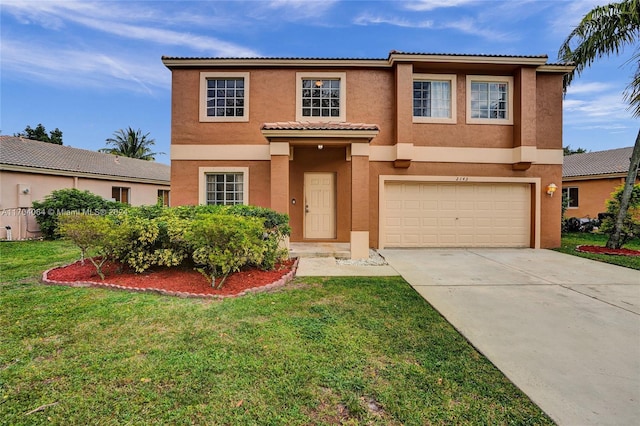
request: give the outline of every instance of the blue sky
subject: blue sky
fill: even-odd
[[[437,53],[548,55],[550,62],[555,62],[560,44],[588,10],[607,1],[547,1],[435,0],[413,1],[317,1],[295,0],[251,1],[148,1],[1,0],[1,41],[0,134],[11,135],[42,123],[48,131],[57,127],[63,131],[64,145],[93,150],[101,149],[116,130],[128,127],[139,128],[156,140],[155,151],[167,153],[157,157],[157,162],[170,163],[170,71],[161,63],[161,56],[234,57],[260,56],[273,57],[349,57],[386,58],[390,51]],[[631,79],[634,69],[628,62],[634,49],[628,47],[621,56],[601,59],[573,83],[564,101],[564,144],[593,151],[634,145],[639,120],[633,118],[622,97],[622,92]]]

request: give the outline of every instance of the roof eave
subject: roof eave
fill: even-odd
[[[418,54],[396,53],[389,54],[389,64],[393,64],[396,62],[417,62],[440,63],[452,63],[504,65],[518,65],[541,66],[547,63],[548,56],[531,57],[511,56],[457,55],[433,54]]]
[[[281,67],[285,66],[296,67],[333,67],[338,66],[383,67],[389,67],[389,61],[381,59],[341,59],[293,58],[289,59],[269,58],[167,58],[163,57],[162,62],[167,68],[202,67],[270,67],[278,66]]]
[[[280,130],[276,129],[270,130],[263,129],[261,131],[264,137],[268,139],[275,138],[285,138],[289,137],[306,138],[326,138],[359,139],[366,139],[370,140],[377,136],[379,132],[378,130],[341,130],[325,129],[321,130],[297,129],[292,129]]]

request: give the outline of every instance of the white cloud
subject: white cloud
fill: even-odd
[[[614,88],[613,84],[601,82],[581,83],[575,83],[575,82],[567,88],[567,94],[570,95],[591,94],[599,92],[610,91]]]
[[[214,15],[204,21],[194,15],[182,12],[173,16],[164,11],[164,18],[160,12],[150,8],[140,8],[136,4],[124,3],[127,7],[121,7],[122,3],[80,2],[71,0],[43,2],[17,2],[9,0],[3,4],[4,11],[12,14],[23,23],[34,22],[47,28],[59,30],[72,23],[127,39],[141,40],[163,45],[182,46],[202,52],[212,56],[260,56],[255,50],[212,37],[165,29],[167,19],[173,24],[180,21],[193,23],[197,21],[210,26],[217,22]],[[151,20],[155,25],[165,23],[161,28],[143,23]]]
[[[394,26],[409,28],[433,28],[433,21],[427,20],[415,22],[406,19],[394,17],[386,17],[376,16],[365,13],[358,16],[354,19],[353,24],[366,26],[371,24],[375,25],[380,24],[386,24]]]
[[[405,3],[404,8],[415,11],[429,11],[441,8],[456,7],[465,5],[473,2],[475,0],[418,0]]]
[[[284,19],[289,21],[309,18],[317,18],[323,15],[331,9],[339,0],[324,0],[320,1],[314,0],[273,0],[268,3],[268,8],[273,9],[283,10],[287,13],[278,17],[278,19]]]
[[[100,90],[109,90],[116,88],[148,94],[152,94],[159,89],[168,90],[170,86],[170,74],[161,64],[158,58],[158,66],[149,66],[149,62],[141,59],[139,55],[127,57],[124,53],[115,54],[99,53],[88,50],[80,50],[76,47],[72,48],[61,48],[45,45],[36,46],[4,38],[2,46],[3,71],[7,71],[38,82],[47,81],[56,85],[66,87],[73,86],[90,87]],[[26,56],[23,52],[30,52]]]
[[[514,41],[514,35],[512,34],[496,31],[484,26],[478,24],[476,20],[469,18],[445,23],[441,25],[442,28],[453,29],[469,35],[477,36],[494,41]]]
[[[566,99],[563,104],[564,110],[564,121],[566,126],[581,129],[626,129],[632,124],[632,117],[627,105],[622,98],[622,94],[617,91],[611,94],[606,94],[599,96],[594,96],[587,99]]]

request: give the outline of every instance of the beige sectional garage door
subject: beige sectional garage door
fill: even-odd
[[[498,183],[435,183],[413,182],[386,182],[384,189],[384,208],[382,220],[384,247],[530,247],[531,211],[530,186],[526,184]]]

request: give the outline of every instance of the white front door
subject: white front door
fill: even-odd
[[[334,173],[304,173],[305,208],[304,233],[304,238],[309,239],[330,239],[336,237],[336,219],[335,196],[335,177]]]

